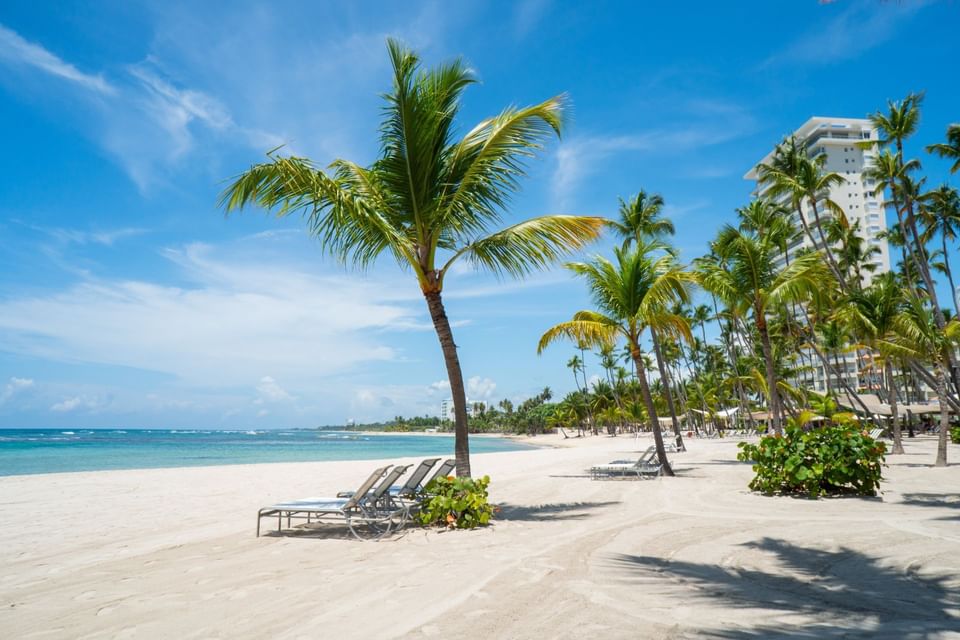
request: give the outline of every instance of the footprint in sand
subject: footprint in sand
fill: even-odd
[[[96,591],[86,591],[79,594],[73,598],[74,601],[81,602],[93,600],[96,597],[97,593]]]
[[[113,607],[103,607],[99,609],[98,610],[96,614],[97,617],[110,614],[114,609]]]

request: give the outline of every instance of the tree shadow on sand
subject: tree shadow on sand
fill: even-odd
[[[938,638],[945,630],[960,631],[960,594],[949,585],[950,577],[925,575],[886,566],[882,560],[845,548],[835,551],[801,547],[782,540],[765,538],[742,546],[769,552],[776,557],[782,570],[767,571],[745,567],[727,567],[651,557],[619,554],[611,558],[614,568],[626,574],[628,580],[669,580],[682,586],[685,604],[692,607],[709,601],[730,609],[767,609],[771,618],[789,618],[790,614],[804,614],[819,622],[795,627],[783,621],[755,627],[726,626],[722,628],[698,630],[697,637],[737,639],[780,638],[812,639],[817,638],[901,638],[915,640]]]
[[[902,495],[902,503],[912,506],[941,508],[946,509],[955,509],[957,513],[939,518],[936,520],[960,520],[960,494],[936,493],[906,493]]]
[[[501,503],[496,517],[497,521],[526,521],[531,522],[565,520],[576,520],[590,517],[589,511],[619,504],[619,501],[605,501],[603,502],[581,502],[557,503],[538,505],[512,505],[508,503]]]

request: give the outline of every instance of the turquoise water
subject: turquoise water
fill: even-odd
[[[421,456],[453,456],[453,436],[370,435],[347,432],[260,430],[256,431],[95,429],[0,429],[0,476],[64,472],[282,462],[356,460]],[[471,453],[510,451],[531,448],[502,438],[471,438]]]

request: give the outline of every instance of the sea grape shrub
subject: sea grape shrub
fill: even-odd
[[[949,433],[952,443],[956,444],[960,444],[960,426],[951,428]]]
[[[872,496],[878,492],[886,449],[885,444],[873,439],[853,426],[841,425],[807,431],[797,428],[787,428],[783,436],[765,436],[756,444],[741,442],[737,460],[753,462],[754,477],[749,485],[750,489],[769,495],[804,493],[812,497],[828,494],[843,493]]]
[[[488,475],[478,479],[473,478],[448,476],[434,479],[424,489],[425,494],[420,513],[421,522],[426,525],[440,526],[452,529],[469,529],[487,525],[493,516],[494,508],[488,501],[488,488],[490,481]]]

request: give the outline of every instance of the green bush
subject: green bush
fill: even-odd
[[[424,490],[425,495],[420,512],[420,519],[423,524],[452,528],[470,529],[488,524],[493,515],[494,507],[488,501],[488,488],[490,480],[488,475],[478,479],[449,476],[432,480]]]
[[[960,444],[960,426],[951,428],[949,433],[952,443],[956,444]]]
[[[753,469],[756,474],[749,485],[750,489],[769,495],[778,494],[805,493],[812,497],[827,493],[851,493],[859,495],[877,495],[886,448],[884,444],[871,438],[854,427],[843,425],[805,431],[799,428],[787,427],[784,436],[768,436],[761,439],[758,444],[739,442],[738,460],[754,462]]]

